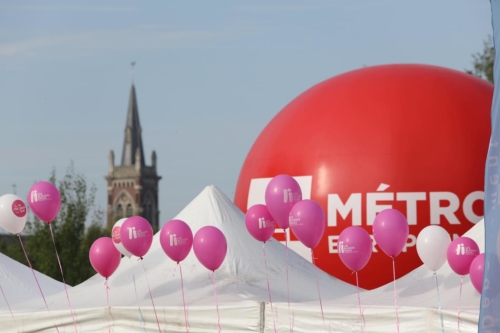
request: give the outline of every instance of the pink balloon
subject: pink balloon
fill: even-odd
[[[218,228],[211,226],[205,226],[198,230],[194,237],[193,248],[195,254],[200,263],[213,272],[220,267],[224,260],[227,252],[227,242],[225,236]]]
[[[405,246],[406,245],[409,233],[409,226],[407,220],[403,214],[397,210],[393,209],[387,209],[380,212],[375,218],[373,222],[373,235],[376,242],[385,254],[393,258],[399,255]]]
[[[31,209],[35,215],[42,221],[48,223],[52,222],[58,214],[61,206],[61,197],[59,192],[55,185],[49,182],[41,181],[34,184],[29,191],[28,198],[28,202]]]
[[[365,267],[371,257],[373,245],[372,240],[367,231],[360,227],[354,226],[350,226],[342,231],[338,239],[337,247],[340,259],[350,270],[357,272]]]
[[[265,195],[265,201],[267,208],[279,227],[286,230],[289,226],[289,215],[291,210],[295,203],[302,200],[302,194],[301,189],[297,181],[293,177],[286,175],[278,175],[272,179],[266,188]]]
[[[248,231],[256,240],[264,242],[268,241],[273,235],[275,231],[276,224],[273,218],[269,212],[266,206],[261,204],[257,204],[249,208],[246,213],[245,218],[245,223]]]
[[[326,217],[323,209],[318,203],[312,200],[303,200],[296,203],[290,211],[289,222],[290,227],[295,236],[307,247],[311,249],[315,248],[319,243],[323,235],[326,228]]]
[[[479,255],[479,247],[475,241],[468,237],[460,237],[452,241],[449,246],[447,252],[447,259],[450,266],[455,273],[463,276],[469,274],[471,264],[475,257]]]
[[[92,267],[101,275],[107,279],[109,277],[115,272],[119,265],[121,260],[121,255],[114,245],[112,239],[109,237],[102,237],[93,242],[89,252],[89,257]]]
[[[169,258],[178,263],[186,258],[191,250],[193,243],[193,235],[189,226],[183,220],[171,220],[164,225],[160,233],[160,243],[163,250]]]
[[[471,281],[474,287],[480,294],[482,293],[482,289],[484,270],[484,265],[485,255],[484,253],[476,256],[471,263],[469,272]]]
[[[120,237],[123,245],[125,249],[133,255],[142,258],[149,250],[151,246],[153,238],[153,232],[152,228],[150,224],[147,220],[142,217],[138,216],[132,216],[127,219],[122,225],[120,232]]]

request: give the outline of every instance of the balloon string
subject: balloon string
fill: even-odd
[[[45,304],[47,310],[50,314],[50,310],[47,303],[42,290],[35,273],[33,269],[22,241],[20,234],[18,234],[18,237],[23,251],[26,259],[28,263],[33,275],[39,289],[41,295]],[[59,331],[57,325],[54,323],[56,330],[59,333]]]
[[[186,331],[187,333],[189,332],[188,325],[188,318],[187,314],[185,300],[184,287],[183,280],[182,267],[179,262],[178,264],[180,273],[181,285],[182,295],[184,312],[185,320]]]
[[[288,236],[285,229],[285,234],[286,254],[286,267],[287,287],[287,293],[288,305],[289,313],[290,329],[290,333],[293,333],[293,318],[292,320],[293,315],[291,311],[290,299],[289,286],[289,282],[288,263]]]
[[[137,291],[135,278],[135,274],[131,257],[129,257],[129,261],[131,265],[132,271],[133,280],[134,286],[135,295],[137,304],[138,304],[139,320],[141,329],[141,333],[144,330],[143,325],[142,313],[139,302],[138,297]]]
[[[359,280],[358,282],[358,273],[357,271],[355,272],[356,278],[357,293],[358,299],[358,304],[359,308],[360,316],[363,322],[363,327],[362,331],[364,331],[365,322],[364,317],[362,313],[362,311],[360,299]]]
[[[221,329],[220,324],[220,318],[218,305],[216,289],[215,278],[215,271],[213,271],[212,274],[212,278],[214,293],[214,295],[216,306],[217,315],[218,319],[218,332],[220,333]]]
[[[51,223],[49,223],[49,227],[51,234],[56,254],[56,255],[60,269],[61,274],[65,291],[73,321],[75,332],[78,332],[76,325],[76,323],[73,310],[71,305],[70,300],[65,281],[63,273],[62,265],[61,264],[57,249]]]
[[[159,331],[161,333],[161,330],[159,322],[156,311],[154,303],[153,298],[149,284],[149,283],[146,272],[144,264],[144,262],[141,257],[142,266],[143,266],[144,273],[146,280],[150,296],[157,323]]]
[[[394,286],[394,290],[395,308],[396,316],[397,332],[399,333],[399,320],[397,302],[397,289],[396,282],[395,263],[395,259],[393,256],[393,263],[392,261],[393,267],[393,272]]]
[[[320,305],[323,322],[324,325],[325,323],[324,314],[323,309],[321,296],[319,284],[318,277],[317,279],[316,267],[314,267],[313,268],[315,275],[317,286],[318,293]],[[311,249],[311,253],[312,261],[313,265],[315,266],[315,260],[314,256],[313,249]]]
[[[15,320],[14,316],[9,304],[5,295],[3,289],[0,284],[0,289],[3,295],[5,301],[9,310],[13,320],[16,327],[16,329],[18,332],[19,333],[19,329],[17,328],[17,324]]]
[[[265,241],[263,244],[263,249],[264,259],[266,274],[267,283],[268,293],[271,309],[273,315],[273,319],[274,331],[276,333],[276,324],[275,319],[273,306],[270,288],[270,286],[268,274],[267,261],[265,247]]]
[[[110,306],[109,297],[109,292],[108,292],[110,289],[108,283],[108,278],[106,278],[104,284],[106,290],[106,294],[108,310],[110,314],[113,324],[114,326],[114,319],[112,315]],[[109,321],[108,324],[108,332],[111,332],[111,327]]]
[[[457,318],[458,328],[458,332],[460,332],[460,304],[462,292],[463,276],[464,278],[463,274],[461,277],[460,284],[459,298],[458,307]]]
[[[441,323],[442,333],[444,333],[444,326],[442,310],[441,311],[440,294],[439,289],[438,278],[436,272],[433,273],[435,274],[433,274],[435,278],[437,291],[438,303],[438,310],[440,315],[440,319]]]

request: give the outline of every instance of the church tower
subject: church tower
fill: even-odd
[[[108,184],[108,196],[107,219],[108,226],[111,227],[118,220],[122,218],[138,215],[143,217],[150,222],[155,232],[159,230],[158,187],[158,183],[161,178],[157,173],[157,157],[155,151],[152,152],[151,161],[151,166],[146,166],[145,161],[142,138],[142,129],[140,125],[135,86],[132,84],[130,91],[129,102],[128,106],[124,140],[121,159],[121,164],[115,166],[115,157],[112,149],[109,154],[109,169],[108,174],[105,178]]]

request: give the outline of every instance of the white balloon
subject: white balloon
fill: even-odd
[[[451,238],[448,232],[443,227],[432,225],[424,228],[418,235],[416,243],[417,252],[424,265],[428,267],[431,271],[435,272],[443,266],[447,259],[447,251],[448,247],[451,242]]]
[[[28,214],[26,205],[22,199],[16,195],[12,194],[6,194],[0,197],[0,224],[3,228],[9,232],[17,235],[21,233],[26,225]]]
[[[125,256],[129,258],[133,255],[125,249],[121,240],[120,234],[120,230],[122,225],[127,219],[128,218],[122,218],[115,223],[112,229],[112,237],[113,243],[119,252]]]

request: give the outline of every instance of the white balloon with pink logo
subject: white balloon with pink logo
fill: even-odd
[[[121,228],[123,224],[127,219],[128,218],[122,218],[115,223],[112,229],[112,237],[113,243],[114,245],[121,254],[129,258],[133,255],[130,252],[126,250],[121,239],[120,232]]]
[[[26,224],[28,215],[26,205],[21,198],[16,195],[12,194],[6,194],[0,197],[0,225],[7,231],[13,234],[18,235],[22,232]]]

